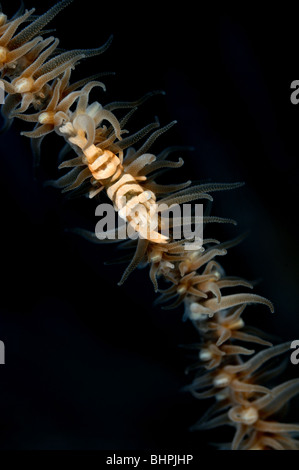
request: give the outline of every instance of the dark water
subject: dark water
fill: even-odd
[[[177,346],[197,339],[191,325],[182,321],[182,310],[167,312],[151,305],[155,297],[146,270],[137,270],[122,287],[116,287],[124,266],[103,266],[104,261],[118,256],[114,247],[92,245],[65,232],[65,228],[80,226],[93,230],[95,203],[85,200],[65,201],[57,190],[42,187],[45,180],[57,177],[57,155],[61,145],[58,137],[47,137],[43,144],[43,160],[35,181],[32,172],[32,159],[29,140],[19,135],[25,124],[16,121],[9,132],[1,137],[1,270],[2,274],[0,336],[6,347],[6,365],[1,367],[0,408],[0,449],[205,449],[209,440],[227,440],[229,436],[220,432],[203,436],[187,430],[201,415],[206,406],[180,390],[188,381],[183,370],[193,359]],[[239,226],[208,227],[211,235],[224,241],[250,228],[250,236],[222,260],[228,275],[240,275],[250,280],[262,279],[255,291],[272,300],[276,312],[272,316],[266,307],[249,306],[244,319],[285,340],[299,338],[297,298],[298,286],[298,173],[297,169],[299,108],[290,102],[290,83],[299,78],[297,13],[277,6],[266,12],[255,8],[234,10],[195,10],[188,4],[162,9],[153,3],[143,5],[139,10],[129,5],[94,7],[94,2],[88,0],[71,5],[53,22],[62,49],[98,47],[113,33],[113,45],[103,56],[81,62],[74,73],[76,79],[101,71],[115,71],[117,75],[103,78],[107,88],[106,95],[97,88],[91,96],[104,104],[116,99],[133,100],[154,89],[164,89],[167,95],[155,97],[144,105],[131,121],[135,131],[158,116],[162,126],[177,118],[178,124],[154,144],[152,152],[170,145],[192,145],[196,150],[184,154],[185,166],[168,174],[166,182],[185,180],[227,182],[244,181],[247,185],[236,191],[216,194],[212,214],[237,219]],[[10,2],[9,14],[19,7]],[[295,377],[299,372],[294,365],[290,374]],[[298,415],[298,404],[294,403],[293,413]],[[44,9],[53,3],[43,2]]]

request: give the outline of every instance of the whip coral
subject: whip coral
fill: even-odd
[[[271,382],[281,370],[267,362],[290,350],[290,342],[274,346],[262,332],[248,327],[242,316],[247,305],[260,304],[274,311],[271,301],[261,295],[245,291],[254,287],[246,278],[228,276],[218,260],[227,255],[228,250],[242,241],[242,237],[222,242],[213,238],[205,238],[201,248],[191,251],[186,250],[187,238],[177,241],[173,235],[176,225],[180,226],[182,221],[171,220],[169,235],[163,235],[163,220],[158,214],[158,207],[164,204],[165,210],[175,204],[181,205],[195,200],[209,204],[213,201],[212,193],[239,189],[244,183],[212,183],[192,184],[190,180],[177,184],[162,184],[156,181],[165,170],[181,168],[184,162],[181,156],[175,161],[167,158],[173,153],[181,153],[185,150],[178,147],[169,147],[157,154],[151,153],[154,142],[175,125],[173,121],[161,127],[157,119],[136,132],[131,133],[128,129],[131,118],[145,101],[163,93],[159,91],[151,92],[133,101],[115,101],[104,105],[89,98],[97,87],[100,97],[106,86],[98,79],[105,74],[99,74],[71,83],[71,74],[80,61],[102,54],[110,45],[112,38],[99,48],[64,51],[58,49],[59,40],[52,36],[46,38],[43,29],[72,0],[65,0],[58,3],[42,16],[33,17],[34,9],[27,11],[22,8],[10,19],[2,12],[0,16],[0,71],[7,98],[2,108],[5,131],[15,118],[35,125],[31,130],[23,131],[22,135],[30,138],[37,165],[44,138],[53,132],[64,141],[59,168],[64,173],[60,177],[47,183],[71,195],[84,195],[91,199],[105,197],[135,235],[134,239],[125,241],[113,240],[129,250],[131,259],[120,280],[120,286],[137,267],[148,269],[154,290],[160,294],[156,301],[168,310],[184,305],[184,319],[192,322],[199,336],[199,342],[189,347],[197,352],[198,361],[186,371],[196,373],[193,382],[185,388],[197,399],[214,398],[214,402],[192,429],[203,430],[227,425],[236,429],[232,443],[219,445],[224,449],[298,449],[299,425],[280,422],[277,416],[286,403],[299,392],[299,379],[292,379],[278,385]],[[235,224],[235,220],[208,215],[208,209],[202,218],[205,233],[207,224]],[[101,234],[75,228],[74,232],[97,244],[103,242]],[[260,350],[250,349],[248,345],[258,345]],[[160,290],[160,283],[167,286]],[[192,223],[198,222],[193,216]],[[70,151],[71,157],[65,158]]]

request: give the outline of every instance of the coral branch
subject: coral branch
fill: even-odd
[[[200,360],[188,369],[198,371],[192,383],[186,388],[198,399],[216,398],[216,402],[193,428],[202,430],[227,425],[236,428],[231,449],[299,449],[299,444],[293,434],[299,432],[299,425],[282,423],[275,420],[275,414],[293,397],[299,392],[299,379],[291,380],[271,388],[261,381],[262,377],[272,378],[278,370],[268,365],[269,360],[289,350],[290,343],[274,346],[260,335],[249,331],[242,316],[245,307],[251,304],[264,304],[273,312],[273,304],[267,299],[254,293],[239,292],[223,295],[223,289],[253,288],[252,284],[243,279],[226,275],[222,267],[215,258],[226,256],[227,250],[241,241],[244,236],[222,243],[212,238],[204,240],[202,246],[192,251],[186,249],[189,239],[176,240],[173,232],[182,225],[181,220],[172,219],[168,235],[164,235],[163,215],[174,204],[180,205],[192,201],[213,201],[211,193],[240,188],[244,183],[211,183],[191,186],[191,182],[164,185],[155,181],[162,170],[180,168],[184,162],[181,157],[176,161],[166,160],[170,153],[180,149],[171,147],[156,155],[147,152],[158,137],[172,128],[176,120],[160,128],[158,120],[123,138],[128,131],[124,127],[135,110],[148,99],[163,92],[152,92],[134,101],[115,101],[104,106],[97,101],[89,102],[91,90],[97,86],[104,90],[106,85],[96,80],[101,74],[70,84],[71,72],[81,59],[101,54],[110,45],[111,37],[101,48],[67,51],[57,55],[58,40],[53,37],[45,39],[41,36],[42,28],[58,13],[72,1],[65,0],[58,3],[47,12],[33,21],[17,34],[17,29],[30,18],[35,9],[23,13],[21,9],[10,21],[1,12],[0,21],[0,72],[7,96],[2,111],[6,128],[16,118],[34,124],[34,128],[21,134],[32,139],[37,154],[44,136],[54,133],[64,138],[64,147],[60,154],[63,160],[70,149],[73,156],[60,162],[59,169],[68,171],[49,184],[72,193],[80,192],[92,198],[104,191],[115,210],[134,235],[128,246],[134,249],[131,260],[119,283],[123,283],[136,267],[147,267],[155,290],[159,292],[158,279],[162,278],[169,286],[160,293],[157,303],[172,302],[162,308],[172,309],[184,304],[184,319],[189,318],[200,335],[200,343],[194,346]],[[107,233],[106,240],[101,240],[105,233],[96,234],[75,228],[76,233],[94,242],[118,242],[119,232]],[[202,219],[202,223],[236,223],[231,219],[205,215]],[[249,342],[264,349],[257,352],[246,347]],[[114,113],[129,108],[129,113],[119,117]],[[133,147],[147,136],[146,140],[137,148]],[[197,223],[198,219],[192,216],[191,223]]]

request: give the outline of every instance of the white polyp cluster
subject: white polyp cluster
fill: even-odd
[[[59,130],[64,136],[64,134],[68,136],[76,134],[75,133],[73,126],[71,122],[66,122],[64,125],[59,128]]]
[[[199,354],[199,359],[204,362],[209,361],[212,359],[212,354],[210,350],[206,348],[202,348]]]
[[[55,113],[53,112],[44,112],[40,114],[38,118],[38,122],[41,124],[54,124],[55,118]]]
[[[7,52],[8,52],[6,48],[1,46],[0,47],[0,64],[4,64],[6,62],[7,56]],[[1,16],[0,18],[1,20]]]
[[[92,103],[86,108],[86,114],[88,114],[92,119],[96,118],[97,114],[102,108],[101,104],[98,102],[96,101]],[[104,90],[105,92],[105,88],[104,86]]]
[[[177,293],[180,295],[185,294],[187,291],[187,286],[185,285],[181,285],[181,286],[177,288]]]
[[[170,268],[171,269],[174,269],[175,267],[175,265],[174,264],[162,259],[160,262],[160,266],[159,268],[160,272],[168,272]]]
[[[253,406],[237,406],[235,407],[230,409],[228,413],[229,418],[234,422],[241,423],[249,426],[254,424],[259,418],[258,410]]]
[[[253,407],[248,407],[250,408],[245,408],[240,414],[240,418],[243,423],[249,425],[251,425],[255,423],[258,419],[258,411]]]
[[[213,270],[212,274],[213,278],[217,279],[215,280],[220,280],[221,276],[221,273],[217,270]]]
[[[82,114],[67,122],[59,128],[60,133],[64,135],[67,140],[72,144],[82,149],[87,145],[86,131],[85,128],[80,126],[78,122],[84,118],[85,114]]]
[[[207,313],[203,313],[202,311],[202,307],[196,302],[192,302],[189,306],[189,318],[192,320],[199,320],[199,321],[207,319],[209,315]]]
[[[222,388],[223,387],[227,387],[230,383],[232,379],[231,375],[225,372],[221,372],[215,376],[213,381],[213,385],[216,387]]]
[[[34,79],[30,77],[23,77],[19,79],[14,83],[14,88],[16,93],[26,93],[31,91],[33,87],[34,83]]]
[[[215,398],[217,402],[219,402],[227,399],[229,395],[229,390],[224,388],[224,389],[219,392],[215,394]]]

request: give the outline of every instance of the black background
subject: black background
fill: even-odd
[[[188,429],[201,415],[207,405],[182,392],[182,388],[189,380],[183,369],[195,359],[177,346],[198,340],[191,324],[182,322],[182,310],[164,311],[151,305],[155,297],[146,269],[135,271],[122,288],[117,286],[124,266],[103,266],[103,261],[118,257],[116,247],[91,245],[64,230],[71,227],[93,228],[96,221],[94,212],[97,201],[81,200],[66,201],[57,190],[42,186],[45,180],[58,177],[57,156],[62,141],[54,136],[45,138],[42,149],[43,160],[37,178],[33,178],[30,141],[18,134],[26,127],[20,120],[0,139],[1,167],[1,295],[0,338],[6,345],[6,364],[0,368],[0,449],[180,449],[184,450],[205,449],[209,440],[230,440],[230,432],[190,433]],[[114,71],[116,75],[103,78],[108,91],[94,90],[91,97],[105,104],[113,100],[133,100],[152,90],[162,89],[167,93],[144,104],[132,120],[132,129],[137,130],[158,116],[162,126],[175,119],[179,122],[153,145],[153,153],[171,145],[193,146],[196,150],[184,153],[185,166],[168,174],[168,183],[183,180],[226,182],[244,181],[246,185],[241,189],[215,195],[213,214],[238,219],[238,226],[208,227],[213,236],[225,241],[250,228],[250,236],[221,260],[228,275],[240,275],[250,280],[261,279],[256,292],[272,300],[275,306],[274,316],[265,307],[253,306],[246,309],[245,320],[285,340],[299,338],[297,299],[298,283],[297,207],[298,199],[298,175],[297,171],[299,107],[290,103],[291,81],[299,79],[298,36],[298,12],[285,4],[262,11],[258,6],[244,6],[238,9],[213,5],[208,9],[194,2],[123,4],[76,0],[48,26],[57,28],[54,35],[60,38],[60,47],[67,49],[98,47],[113,33],[113,43],[105,55],[80,62],[73,74],[73,81],[100,71]],[[41,14],[55,2],[45,1],[40,5],[26,1],[26,8],[37,7],[36,13]],[[2,1],[3,11],[11,15],[18,9],[19,3]],[[298,376],[299,366],[292,366],[292,375]]]

